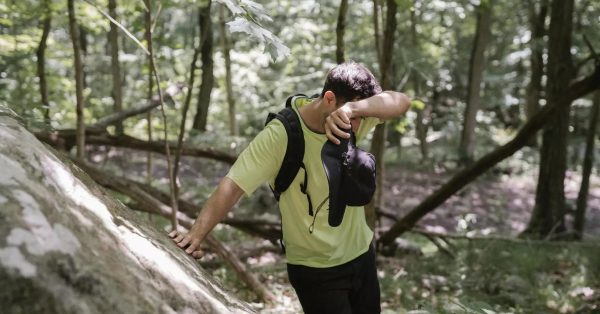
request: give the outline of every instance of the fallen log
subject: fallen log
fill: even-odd
[[[446,200],[492,167],[513,154],[529,142],[529,138],[542,128],[548,119],[558,108],[554,105],[547,105],[539,110],[519,131],[511,141],[497,148],[463,170],[455,174],[448,182],[443,185],[398,221],[386,232],[377,240],[378,247],[393,246],[394,239],[410,229],[423,217],[434,210]],[[570,86],[568,93],[561,95],[566,101],[560,100],[552,103],[564,103],[569,104],[574,100],[584,96],[600,87],[600,64],[597,62],[595,70],[592,74],[580,80],[574,81]],[[394,250],[390,247],[382,250],[388,253]]]

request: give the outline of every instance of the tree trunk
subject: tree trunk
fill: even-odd
[[[379,0],[373,0],[373,14],[374,30],[375,46],[377,63],[378,63],[380,67],[382,62],[381,59],[381,54],[382,50],[381,45],[381,37],[379,24],[379,10],[380,6],[379,4]],[[380,72],[381,74],[381,70],[380,68]]]
[[[549,40],[548,63],[547,69],[548,77],[546,88],[547,104],[555,103],[559,109],[549,119],[543,130],[539,172],[535,206],[527,228],[524,233],[534,236],[549,237],[555,234],[562,234],[565,230],[565,206],[564,183],[566,167],[567,140],[571,100],[565,100],[561,97],[568,89],[568,84],[574,76],[574,72],[570,53],[572,24],[573,0],[552,0]]]
[[[144,16],[145,28],[144,37],[147,43],[151,43],[152,19],[150,12],[150,8],[146,8]],[[148,102],[152,102],[153,92],[153,84],[154,86],[153,74],[151,68],[152,61],[150,55],[147,58],[148,78],[147,76],[148,86],[148,91],[147,96]],[[146,158],[146,180],[149,184],[151,182],[153,170],[153,156],[151,152],[148,152]],[[147,122],[147,128],[148,142],[153,142],[152,121],[152,112],[148,111],[146,116]]]
[[[82,62],[82,75],[83,89],[85,90],[87,87],[87,75],[85,67],[85,61],[87,57],[88,53],[87,31],[85,27],[81,25],[78,25],[79,33],[79,38],[81,50]]]
[[[529,0],[529,19],[531,27],[531,37],[530,44],[532,53],[530,57],[531,67],[531,78],[527,88],[525,110],[525,115],[527,120],[529,119],[539,110],[540,106],[539,101],[541,97],[542,87],[542,78],[544,70],[544,63],[543,59],[544,43],[543,39],[545,31],[545,23],[548,7],[548,0],[541,0],[539,11],[536,8],[533,0]],[[532,137],[530,145],[533,146],[537,146],[537,137]]]
[[[230,135],[234,136],[238,134],[238,129],[236,121],[235,99],[233,93],[232,83],[231,66],[231,60],[230,56],[231,44],[226,32],[225,15],[225,8],[222,6],[220,6],[219,11],[219,15],[220,19],[219,26],[220,36],[223,53],[225,64],[225,76],[226,94],[228,106],[228,110],[230,131]]]
[[[45,0],[44,2],[45,16],[41,22],[43,30],[42,35],[38,48],[36,52],[37,58],[37,73],[39,78],[39,82],[41,98],[41,102],[44,114],[44,120],[47,125],[50,125],[50,106],[48,96],[48,90],[45,71],[45,53],[47,45],[47,41],[50,31],[51,25],[51,21],[52,13],[50,7],[50,0]]]
[[[482,0],[477,10],[477,20],[476,31],[471,52],[467,93],[467,99],[459,148],[459,157],[462,164],[468,164],[472,162],[474,157],[474,139],[476,123],[476,119],[480,106],[480,96],[482,80],[484,68],[486,46],[490,35],[492,13],[490,0]]]
[[[346,24],[346,17],[348,9],[348,0],[341,0],[337,22],[336,31],[336,61],[339,65],[345,61],[344,52],[344,36]]]
[[[77,133],[76,137],[77,157],[81,159],[85,159],[85,140],[84,105],[83,88],[84,90],[83,81],[83,66],[81,56],[80,38],[79,35],[74,6],[74,0],[68,0],[68,14],[70,31],[74,54],[74,63],[76,87],[76,99]]]
[[[416,135],[419,140],[422,159],[425,160],[428,158],[428,148],[426,138],[427,137],[428,125],[426,122],[429,111],[426,104],[425,107],[417,109],[416,126]],[[415,10],[411,10],[410,14],[411,28],[411,40],[413,48],[420,53],[420,50],[416,27],[417,21]],[[412,68],[412,80],[415,97],[419,97],[420,93],[421,81],[420,75],[415,67]]]
[[[600,92],[596,92],[594,98],[594,103],[590,115],[590,119],[586,139],[586,147],[582,172],[582,180],[577,200],[577,205],[574,220],[574,228],[577,239],[582,239],[584,230],[586,208],[587,206],[587,199],[589,191],[589,180],[593,166],[594,160],[594,147],[597,127],[600,111]]]
[[[383,195],[382,190],[384,182],[384,156],[386,141],[386,123],[384,122],[376,127],[373,137],[371,151],[377,162],[376,166],[377,178],[377,188],[374,196],[370,203],[366,206],[365,211],[368,225],[373,229],[375,228],[376,218],[376,209],[381,207],[383,203]],[[386,24],[384,32],[381,60],[380,66],[381,74],[381,78],[380,82],[383,90],[392,90],[391,75],[390,71],[395,38],[395,32],[397,24],[396,16],[397,10],[397,5],[395,0],[386,0],[387,11],[386,12]]]
[[[116,113],[122,111],[122,94],[121,73],[119,61],[118,31],[118,27],[114,23],[110,23],[109,40],[110,45],[111,65],[112,78],[113,84],[112,95],[114,103],[112,111]],[[108,13],[113,19],[117,20],[116,9],[117,5],[115,0],[108,0]],[[123,123],[120,121],[115,124],[117,134],[123,134]]]
[[[200,8],[199,19],[201,33],[206,35],[206,39],[202,39],[201,53],[202,67],[202,79],[198,96],[197,111],[194,118],[193,129],[200,131],[205,131],[206,129],[208,112],[211,94],[214,85],[213,64],[213,40],[211,16],[211,1],[206,6]]]

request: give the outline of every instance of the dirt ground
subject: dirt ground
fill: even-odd
[[[535,201],[535,190],[537,182],[537,171],[530,171],[526,173],[515,175],[509,175],[503,174],[498,176],[486,175],[479,178],[450,198],[438,208],[424,217],[418,224],[422,228],[432,231],[441,232],[458,232],[473,231],[479,234],[517,235],[525,229],[530,218]],[[416,171],[402,167],[388,167],[386,172],[384,193],[385,197],[384,209],[401,217],[407,213],[421,202],[428,196],[450,179],[450,175],[446,173]],[[592,238],[600,238],[600,178],[592,174],[586,215],[585,236]],[[581,179],[578,173],[568,172],[565,181],[565,192],[568,208],[574,210]],[[388,224],[392,222],[386,219],[383,223]]]

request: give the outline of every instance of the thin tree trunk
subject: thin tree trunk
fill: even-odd
[[[48,88],[46,79],[45,68],[45,53],[47,45],[47,41],[50,31],[52,14],[49,0],[45,0],[44,5],[45,13],[44,18],[41,22],[43,30],[42,35],[38,48],[36,52],[37,58],[37,73],[39,78],[39,82],[42,106],[44,114],[44,120],[47,125],[50,125],[50,106],[48,96]]]
[[[480,96],[485,58],[485,51],[490,33],[492,14],[490,0],[482,0],[477,10],[477,24],[471,53],[469,69],[469,79],[467,93],[467,102],[464,114],[463,126],[461,136],[459,148],[459,156],[462,163],[467,164],[473,161],[474,147],[474,136],[476,124],[476,117],[480,107]]]
[[[381,47],[381,40],[379,17],[379,0],[373,0],[373,14],[374,30],[375,46],[377,61],[380,66],[382,62],[381,57],[382,48]],[[380,68],[380,72],[381,74],[381,70]]]
[[[336,60],[339,65],[345,61],[344,52],[344,38],[346,23],[346,17],[348,9],[348,0],[341,0],[337,22],[336,33],[336,44],[337,42],[336,51]]]
[[[86,59],[88,54],[88,50],[87,31],[85,27],[81,25],[78,25],[79,33],[79,38],[81,50],[82,62],[82,75],[83,89],[85,90],[87,87],[87,75],[86,71],[85,62]]]
[[[151,58],[149,55],[147,58],[148,75],[147,79],[148,83],[148,89],[147,96],[148,102],[152,102],[153,92],[153,87],[154,83],[153,74],[151,68]],[[151,42],[152,21],[152,17],[148,9],[145,12],[145,30],[144,37],[147,43]],[[151,152],[148,152],[146,158],[146,181],[150,183],[152,179],[153,169],[153,156]],[[148,111],[146,116],[147,124],[147,129],[148,143],[153,141],[152,111]]]
[[[179,193],[178,176],[180,159],[182,151],[183,145],[183,139],[185,132],[185,125],[187,118],[187,113],[188,113],[192,95],[197,67],[196,65],[201,46],[206,34],[200,33],[201,35],[198,45],[194,50],[194,52],[190,68],[190,74],[188,78],[188,89],[186,97],[184,104],[178,137],[174,164],[173,177],[175,180],[175,189],[174,194],[176,200],[179,200]]]
[[[575,74],[570,52],[573,8],[574,0],[553,0],[552,2],[549,38],[548,63],[547,69],[548,77],[546,88],[547,104],[557,103],[559,108],[555,114],[551,116],[543,131],[540,155],[540,164],[534,209],[527,228],[524,233],[533,236],[549,237],[556,234],[562,234],[565,230],[565,205],[564,182],[566,167],[567,141],[570,111],[570,103],[560,103],[561,97],[568,89],[568,84]]]
[[[178,224],[177,216],[178,208],[178,204],[176,196],[176,185],[172,163],[171,161],[170,146],[168,142],[168,127],[163,101],[163,96],[160,87],[160,81],[158,72],[155,66],[152,41],[152,29],[150,29],[150,34],[147,44],[147,49],[149,53],[150,65],[150,72],[154,74],[155,83],[158,87],[161,114],[162,114],[164,133],[164,145],[166,154],[167,168],[169,180],[169,188],[171,196],[171,207],[172,211],[171,220],[172,230],[177,230]],[[146,21],[151,20],[152,13],[152,9],[150,0],[144,0],[146,16]]]
[[[386,123],[384,122],[376,127],[373,137],[371,151],[377,162],[376,166],[377,178],[377,188],[374,196],[371,202],[365,207],[365,213],[368,225],[373,229],[375,228],[376,218],[376,209],[381,207],[383,200],[384,168],[384,156],[386,140]],[[386,24],[384,32],[381,61],[380,65],[381,73],[381,78],[380,82],[383,90],[388,90],[392,89],[390,68],[391,67],[397,21],[396,19],[397,7],[395,0],[386,0]]]
[[[541,0],[539,11],[537,10],[533,0],[529,0],[529,19],[531,27],[531,37],[530,44],[532,53],[530,57],[531,67],[531,78],[527,88],[525,110],[526,119],[529,119],[539,110],[540,106],[539,101],[541,97],[542,87],[542,78],[544,70],[544,63],[543,59],[544,43],[543,39],[545,31],[545,23],[548,7],[548,0]],[[537,146],[537,137],[533,137],[529,146]]]
[[[594,148],[597,126],[600,113],[600,92],[596,92],[594,98],[594,103],[590,115],[590,119],[586,139],[586,147],[582,172],[582,180],[577,200],[577,205],[574,220],[574,228],[577,239],[582,239],[584,230],[586,209],[587,205],[587,199],[589,191],[589,183],[594,161]]]
[[[200,131],[206,131],[208,111],[212,89],[214,84],[213,63],[213,40],[211,16],[211,1],[206,6],[200,8],[199,21],[201,28],[201,33],[206,33],[206,39],[202,40],[201,52],[202,68],[202,79],[198,96],[197,107],[197,111],[194,118],[193,129]]]
[[[235,99],[233,93],[232,83],[231,66],[231,60],[230,56],[231,44],[226,32],[225,17],[225,8],[222,6],[220,6],[219,11],[220,22],[219,23],[219,27],[221,43],[225,64],[225,78],[226,92],[228,107],[229,121],[230,131],[230,135],[234,136],[238,134],[238,129],[236,120]]]
[[[118,112],[122,111],[122,94],[121,73],[119,59],[118,32],[118,27],[114,23],[110,23],[109,40],[110,45],[111,65],[112,78],[113,84],[112,95],[114,103],[113,106],[113,112]],[[109,14],[113,19],[117,20],[116,9],[117,5],[115,0],[108,0],[108,8]],[[117,134],[123,134],[123,125],[120,121],[115,124]]]
[[[76,99],[77,133],[76,137],[77,157],[81,159],[85,159],[85,134],[84,111],[85,103],[84,105],[83,88],[84,90],[83,81],[83,66],[81,56],[80,38],[78,30],[79,30],[76,19],[74,5],[74,0],[68,0],[68,7],[69,25],[70,31],[74,54],[74,63],[76,87]]]
[[[427,118],[428,109],[426,105],[425,107],[416,110],[417,114],[416,121],[416,134],[420,144],[420,148],[422,159],[425,160],[428,158],[428,148],[426,138],[427,137],[428,125],[425,121]],[[413,48],[420,52],[420,48],[416,29],[417,19],[416,15],[415,10],[411,10],[410,14],[411,28],[411,40]],[[421,84],[421,78],[415,66],[412,71],[412,80],[415,97],[419,97]],[[416,0],[413,3],[413,7],[416,3]]]

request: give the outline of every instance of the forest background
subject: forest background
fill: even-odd
[[[440,312],[472,311],[585,313],[600,309],[600,202],[598,109],[600,105],[600,2],[583,0],[471,1],[376,0],[266,1],[233,0],[203,1],[95,1],[0,1],[0,105],[13,110],[39,139],[59,149],[67,150],[96,181],[112,190],[132,209],[163,214],[148,217],[161,229],[187,224],[247,143],[262,129],[267,113],[278,111],[291,93],[319,93],[327,70],[344,59],[358,61],[372,70],[385,89],[402,91],[414,99],[408,115],[380,126],[363,145],[378,157],[379,190],[366,215],[376,234],[381,254],[378,258],[384,310],[392,312],[423,311]],[[298,305],[285,274],[285,263],[275,243],[279,233],[277,206],[266,186],[239,204],[225,223],[214,230],[216,241],[225,241],[248,269],[239,271],[211,253],[199,262],[230,289],[265,312],[298,311]],[[137,186],[155,196],[159,204],[145,200],[113,180]],[[181,211],[180,220],[170,212]],[[219,251],[210,244],[207,252]],[[242,273],[260,280],[247,280]],[[110,172],[114,180],[101,176]]]

